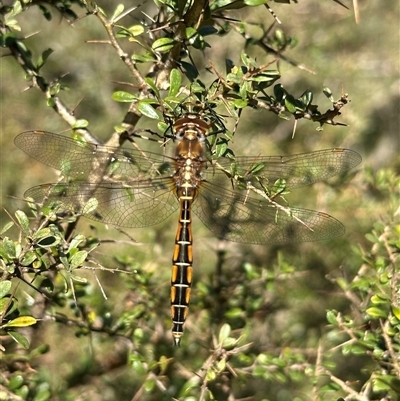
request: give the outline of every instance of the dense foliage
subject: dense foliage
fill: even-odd
[[[400,400],[400,292],[399,125],[395,46],[396,5],[385,5],[386,24],[382,24],[373,5],[365,5],[360,24],[356,25],[344,1],[259,1],[165,1],[123,2],[71,0],[48,1],[18,0],[12,5],[0,4],[0,32],[3,56],[2,63],[2,203],[4,207],[0,229],[1,399],[8,400],[306,400]],[[142,152],[171,152],[172,143],[159,146],[169,136],[171,122],[187,104],[197,104],[210,113],[219,133],[208,138],[211,156],[224,157],[307,152],[326,148],[349,147],[363,154],[364,162],[358,169],[284,196],[289,205],[325,210],[345,223],[347,234],[321,243],[254,246],[213,239],[199,221],[195,221],[194,266],[195,272],[190,311],[181,348],[172,347],[169,313],[170,258],[176,228],[174,218],[153,227],[130,230],[109,227],[69,214],[56,214],[52,208],[21,200],[26,188],[54,180],[54,171],[31,160],[12,145],[15,135],[29,129],[63,131],[74,139],[118,146],[129,139]]]

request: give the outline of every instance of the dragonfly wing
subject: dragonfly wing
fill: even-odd
[[[260,200],[253,198],[249,198],[239,193],[234,193],[228,190],[224,190],[209,183],[204,183],[193,206],[193,211],[208,228],[220,238],[235,242],[258,244],[277,244],[325,240],[342,235],[344,231],[344,227],[338,220],[327,214],[320,212],[305,209],[293,208],[283,210],[265,199]]]
[[[121,180],[129,179],[133,177],[142,178],[173,175],[174,166],[170,158],[148,152],[143,153],[135,149],[108,147],[92,143],[82,142],[60,135],[43,131],[28,131],[20,134],[15,138],[15,144],[29,155],[41,162],[62,172],[64,176],[73,177],[82,180],[86,179],[93,173],[100,174],[100,177],[106,177]]]
[[[57,211],[68,210],[94,220],[123,227],[142,227],[154,225],[160,223],[177,210],[179,205],[175,195],[165,180],[154,180],[151,184],[140,182],[135,186],[125,187],[120,183],[104,183],[97,185],[80,182],[65,184],[45,184],[31,188],[25,193],[25,197],[31,197],[37,202],[45,205],[55,207]]]
[[[205,170],[204,177],[211,181],[213,176],[228,175],[222,171],[218,167],[225,169],[228,173],[232,173],[242,177],[239,181],[245,183],[249,182],[258,189],[265,187],[270,188],[277,179],[284,179],[286,182],[286,188],[289,189],[310,185],[316,182],[325,180],[331,177],[342,173],[358,165],[361,161],[361,156],[357,153],[351,150],[338,148],[337,148],[289,156],[270,156],[237,157],[235,161],[225,158],[218,159],[215,167],[209,167]]]

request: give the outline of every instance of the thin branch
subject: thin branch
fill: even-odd
[[[122,60],[139,84],[142,89],[148,88],[144,79],[136,67],[136,63],[129,56],[129,54],[124,51],[117,40],[113,31],[114,23],[107,20],[101,11],[97,7],[94,11],[94,15],[98,18],[103,25],[110,39],[111,45],[116,51],[121,60]]]
[[[380,325],[382,330],[382,334],[385,341],[385,344],[389,352],[393,365],[395,371],[398,378],[400,378],[400,369],[399,356],[393,348],[393,345],[392,340],[389,336],[387,332],[389,328],[390,324],[388,320],[386,320],[384,324],[381,318],[380,320]]]
[[[329,370],[325,369],[324,372],[327,376],[328,375],[330,380],[340,386],[342,390],[346,392],[348,394],[354,399],[358,401],[369,401],[369,397],[366,397],[366,396],[359,393],[352,388],[345,382],[332,374]]]

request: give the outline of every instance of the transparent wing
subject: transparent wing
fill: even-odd
[[[226,190],[209,183],[204,183],[193,205],[193,211],[208,228],[219,238],[235,242],[258,244],[277,244],[325,240],[345,234],[344,226],[338,220],[327,214],[320,212],[305,209],[293,208],[288,209],[288,213],[265,199],[260,200]]]
[[[161,176],[170,176],[175,172],[174,159],[169,157],[149,152],[143,154],[137,150],[133,149],[107,147],[90,143],[82,143],[70,138],[44,131],[28,131],[18,135],[15,140],[15,144],[31,156],[45,164],[63,172],[64,175],[81,179],[85,179],[103,162],[107,162],[107,170],[101,175],[120,181]],[[278,179],[284,179],[286,183],[286,189],[291,189],[312,184],[342,173],[358,165],[361,161],[361,156],[357,153],[347,149],[336,148],[289,156],[268,156],[238,157],[233,161],[227,158],[222,158],[214,162],[205,164],[203,175],[206,180],[213,181],[223,176],[229,175],[238,177],[238,181],[249,182],[259,189],[270,186]]]
[[[289,189],[310,185],[316,182],[324,180],[353,168],[361,162],[361,156],[357,153],[347,149],[336,148],[289,156],[270,156],[236,157],[234,161],[224,158],[217,160],[218,165],[230,173],[234,175],[240,176],[239,180],[245,183],[249,182],[257,188],[261,189],[272,185],[276,180],[281,179],[286,180],[286,188]],[[205,178],[210,181],[224,173],[216,168],[209,167],[204,173]]]
[[[179,204],[174,193],[171,189],[171,180],[156,179],[151,182],[138,182],[135,186],[125,187],[118,183],[104,183],[97,185],[79,182],[64,184],[46,184],[31,188],[25,193],[25,197],[31,197],[37,202],[49,206],[55,207],[59,212],[67,210],[94,220],[123,227],[144,227],[160,223],[177,210]]]
[[[147,151],[145,155],[134,149],[114,148],[88,143],[81,143],[63,136],[43,131],[28,131],[17,136],[15,140],[16,145],[33,157],[45,164],[61,171],[66,175],[79,180],[72,183],[48,184],[32,188],[24,194],[38,202],[61,205],[65,208],[99,221],[125,227],[142,227],[160,223],[178,208],[172,176],[175,172],[174,159]],[[290,156],[248,157],[237,157],[235,161],[225,158],[205,163],[203,174],[204,179],[192,209],[208,228],[219,237],[232,241],[257,244],[314,241],[336,237],[344,233],[344,226],[338,221],[325,213],[292,207],[288,213],[267,200],[248,198],[239,191],[233,192],[226,188],[232,185],[231,177],[245,185],[249,183],[260,189],[270,186],[278,179],[285,179],[287,189],[308,185],[341,173],[359,164],[362,157],[350,150],[337,148]],[[96,164],[108,166],[100,175],[105,181],[99,184],[88,183],[88,179],[96,168]]]
[[[45,131],[29,131],[19,134],[15,139],[15,144],[30,156],[41,162],[62,172],[66,176],[83,180],[87,178],[102,165],[106,166],[107,171],[102,171],[101,175],[116,180],[128,180],[134,178],[138,179],[161,176],[171,176],[174,171],[173,159],[161,155],[148,152],[144,154],[135,149],[108,147],[91,143],[83,142]]]

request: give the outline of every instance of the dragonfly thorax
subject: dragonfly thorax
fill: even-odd
[[[174,134],[175,138],[179,141],[183,140],[192,141],[199,141],[204,142],[207,134],[210,128],[209,124],[195,115],[190,114],[186,116],[178,119],[175,123],[173,127]]]
[[[174,136],[179,142],[176,148],[175,155],[179,165],[179,158],[184,160],[189,159],[201,161],[203,159],[204,151],[204,145],[208,131],[210,127],[209,124],[199,118],[195,115],[190,114],[177,120],[174,126]]]

